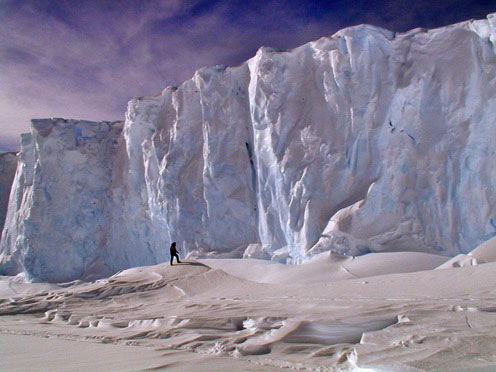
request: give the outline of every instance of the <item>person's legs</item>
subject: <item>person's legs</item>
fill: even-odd
[[[170,262],[171,267],[173,264],[173,259],[174,255],[171,255]]]
[[[176,258],[177,263],[181,263],[181,260],[180,262],[179,257],[177,253],[174,255]],[[171,259],[172,261],[172,258]]]

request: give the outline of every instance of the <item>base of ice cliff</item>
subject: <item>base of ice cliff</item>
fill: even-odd
[[[416,250],[453,255],[465,253],[496,234],[496,50],[496,14],[484,20],[470,21],[434,30],[417,29],[399,34],[367,25],[352,27],[284,53],[262,47],[253,58],[237,67],[203,68],[180,86],[167,88],[159,95],[130,101],[125,123],[70,121],[55,119],[33,121],[33,133],[24,136],[0,247],[0,274],[23,272],[32,280],[62,281],[103,276],[131,266],[151,264],[167,260],[169,242],[177,241],[182,254],[265,258],[298,264],[312,254],[329,250],[353,256],[373,251]]]

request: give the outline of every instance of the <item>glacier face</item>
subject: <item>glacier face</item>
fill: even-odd
[[[237,67],[203,68],[180,86],[167,88],[160,95],[135,99],[129,103],[125,123],[66,121],[59,119],[33,121],[33,134],[23,135],[21,153],[0,248],[0,273],[26,272],[31,279],[55,281],[101,276],[132,266],[151,264],[166,260],[169,241],[177,241],[183,254],[266,258],[298,263],[310,255],[329,249],[351,255],[388,250],[438,251],[450,255],[465,253],[496,234],[496,172],[492,163],[496,152],[496,15],[489,15],[487,20],[472,21],[434,30],[418,29],[398,34],[367,25],[352,27],[284,53],[262,47],[253,58]]]
[[[33,280],[62,281],[90,275],[92,270],[105,271],[105,260],[100,258],[105,254],[106,237],[111,214],[109,202],[112,180],[113,155],[119,147],[119,135],[122,130],[122,122],[111,123],[107,122],[96,123],[84,121],[54,119],[54,120],[32,120],[32,133],[21,135],[20,159],[10,195],[9,206],[2,238],[1,255],[2,271],[9,275],[23,270]]]
[[[11,187],[16,170],[17,162],[17,158],[16,153],[10,152],[0,153],[0,231],[2,230],[5,221]]]

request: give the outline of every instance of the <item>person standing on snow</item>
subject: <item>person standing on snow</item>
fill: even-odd
[[[179,259],[178,253],[176,247],[176,242],[173,242],[170,247],[170,264],[172,267],[173,263],[173,258],[176,257],[177,263],[181,263],[181,261]]]

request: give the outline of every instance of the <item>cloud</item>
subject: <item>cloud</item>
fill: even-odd
[[[424,1],[391,1],[339,0],[331,2],[317,0],[304,2],[287,0],[283,1],[199,0],[130,0],[126,1],[108,0],[5,0],[0,3],[0,70],[5,72],[0,75],[0,146],[10,149],[17,149],[19,132],[29,131],[29,118],[50,117],[85,118],[91,120],[116,120],[123,119],[127,101],[133,97],[154,94],[169,85],[177,85],[191,77],[198,68],[218,64],[236,65],[253,56],[261,45],[283,49],[292,48],[314,39],[331,34],[343,27],[360,23],[370,23],[400,31],[427,24],[437,17],[448,23],[459,13],[470,13],[463,5],[468,4],[481,13],[488,7],[474,5],[475,1],[453,0],[448,2]]]

